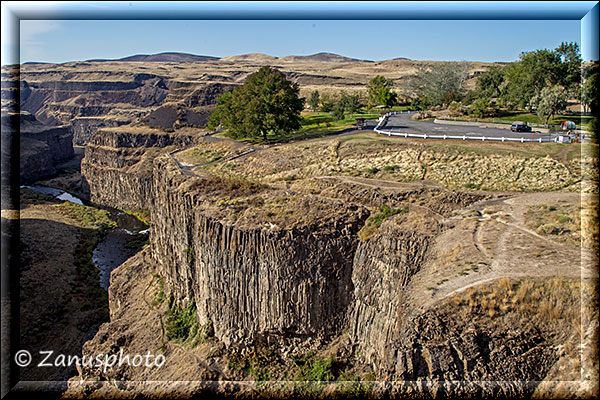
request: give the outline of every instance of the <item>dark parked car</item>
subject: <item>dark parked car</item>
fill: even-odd
[[[511,126],[511,131],[514,132],[531,132],[532,130],[532,128],[525,123],[523,122],[514,122]]]

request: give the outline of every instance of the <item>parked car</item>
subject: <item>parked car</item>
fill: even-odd
[[[532,130],[532,128],[525,123],[524,122],[516,121],[518,122],[514,122],[511,126],[511,131],[514,132],[531,132]]]

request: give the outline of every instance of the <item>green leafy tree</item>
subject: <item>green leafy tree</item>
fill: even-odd
[[[361,105],[361,101],[359,95],[349,95],[342,91],[340,102],[344,108],[345,111],[349,113],[356,113],[360,111]]]
[[[588,125],[588,131],[593,132],[592,139],[593,143],[597,143],[598,133],[598,129],[597,116],[599,111],[598,106],[598,81],[597,83],[599,64],[595,63],[593,67],[586,68],[584,69],[585,77],[585,82],[582,88],[582,102],[584,106],[584,109],[588,109],[593,114]]]
[[[422,111],[426,110],[429,106],[428,98],[424,97],[415,97],[411,102],[411,107],[417,110],[418,111]]]
[[[568,90],[573,91],[581,85],[581,71],[582,61],[579,46],[576,42],[562,42],[560,46],[555,49],[555,53],[559,56],[560,61],[557,66],[558,72],[558,84],[562,85]]]
[[[541,92],[540,95],[533,98],[532,103],[537,105],[537,114],[541,119],[546,115],[545,124],[547,126],[549,121],[552,116],[566,109],[567,103],[567,91],[563,86],[559,85],[544,88]]]
[[[287,80],[284,74],[276,69],[266,66],[248,77],[242,86],[237,87],[230,93],[222,95],[218,100],[218,104],[211,117],[211,127],[221,125],[226,131],[226,135],[235,139],[248,138],[261,138],[266,141],[268,135],[280,136],[286,132],[292,131],[300,128],[300,114],[304,107],[304,99],[299,97],[299,90],[298,85]]]
[[[589,108],[592,113],[598,113],[598,83],[597,79],[598,75],[597,66],[595,71],[587,76],[585,82],[582,87],[581,96],[582,103],[585,111]]]
[[[581,84],[581,58],[578,43],[568,43],[564,42],[554,50],[544,49],[521,53],[519,61],[510,64],[505,67],[505,77],[506,84],[501,94],[507,105],[530,109],[536,105],[529,101],[539,97],[544,88],[560,85],[567,91],[567,95],[576,96]]]
[[[479,98],[473,102],[471,110],[471,114],[477,118],[482,118],[488,115],[490,105],[490,101],[486,98]]]
[[[340,100],[335,106],[333,110],[332,115],[333,119],[336,121],[344,119],[345,112],[345,108],[343,103]]]
[[[502,67],[494,65],[489,68],[488,70],[483,73],[477,78],[476,89],[478,97],[483,98],[491,98],[499,96],[501,92],[501,87],[504,82],[504,72]]]
[[[445,63],[430,69],[421,68],[411,82],[412,89],[417,95],[417,97],[426,97],[431,106],[435,106],[449,104],[453,101],[460,100],[464,85],[467,78],[470,67],[469,63]]]
[[[377,75],[369,81],[369,83],[367,87],[369,96],[369,101],[370,105],[374,106],[378,105],[382,105],[386,107],[391,107],[396,103],[397,99],[397,94],[392,91],[393,85],[393,81],[387,79],[383,76]]]
[[[324,112],[330,112],[334,109],[335,103],[334,101],[329,94],[325,93],[321,98],[321,111]]]
[[[552,51],[545,49],[525,53],[521,53],[519,61],[510,64],[506,66],[506,77],[508,84],[504,94],[509,104],[523,108],[531,109],[533,105],[529,102],[534,97],[539,96],[544,88],[558,83],[559,75],[556,66],[560,61],[560,57]]]
[[[313,111],[317,111],[319,107],[320,101],[320,95],[318,91],[319,90],[316,90],[312,92],[310,97],[308,101],[308,103]]]

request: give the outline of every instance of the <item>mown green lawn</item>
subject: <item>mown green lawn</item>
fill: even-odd
[[[356,118],[377,119],[381,115],[377,112],[370,112],[351,114],[346,114],[344,119],[336,121],[334,119],[330,113],[318,112],[314,113],[307,113],[303,115],[302,126],[297,133],[301,133],[305,132],[310,135],[321,134],[325,134],[346,129],[356,127]]]
[[[533,113],[520,113],[516,112],[507,115],[484,118],[483,120],[491,122],[507,123],[511,123],[515,121],[522,121],[535,124],[545,124],[545,117],[541,118]],[[583,116],[576,114],[562,114],[553,116],[549,121],[549,125],[560,125],[563,121],[568,120],[575,122],[577,127],[586,128],[592,116]]]

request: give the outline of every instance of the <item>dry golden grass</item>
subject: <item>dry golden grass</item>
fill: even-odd
[[[531,205],[525,215],[526,225],[540,235],[550,236],[559,240],[579,246],[581,241],[581,210],[579,205],[549,205],[544,204],[540,205]]]
[[[580,227],[581,231],[580,232],[582,239],[582,247],[589,248],[598,249],[600,225],[599,222],[599,210],[598,212],[599,203],[597,199],[595,200],[586,200],[581,202],[580,220],[581,222]]]
[[[503,146],[496,144],[481,145],[472,143],[440,143],[433,141],[426,143],[402,139],[390,140],[375,134],[364,133],[337,139],[327,138],[283,145],[261,151],[243,159],[235,160],[231,163],[239,167],[234,169],[254,178],[270,182],[279,181],[290,175],[301,177],[337,175],[347,175],[406,182],[419,181],[423,179],[434,181],[452,190],[478,190],[534,192],[539,191],[578,191],[583,190],[577,182],[581,179],[581,170],[549,156],[557,149],[546,146]],[[225,169],[215,165],[214,170]]]
[[[493,317],[499,313],[518,312],[528,316],[533,321],[553,321],[564,320],[569,322],[578,320],[579,314],[579,300],[580,282],[560,277],[536,280],[530,279],[516,280],[504,277],[491,284],[469,289],[462,294],[453,299],[454,304],[461,306],[470,314],[476,313]]]

